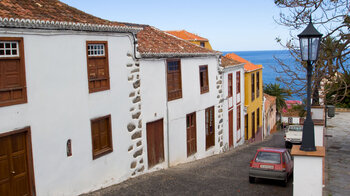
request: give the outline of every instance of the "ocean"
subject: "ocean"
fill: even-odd
[[[232,52],[251,62],[255,64],[261,64],[263,67],[263,82],[264,84],[273,83],[280,83],[275,79],[278,77],[286,77],[286,76],[275,72],[274,67],[278,67],[278,63],[276,59],[274,57],[280,58],[283,62],[287,62],[289,66],[297,66],[297,62],[295,62],[295,60],[290,54],[288,50],[270,50],[268,51],[229,51],[223,52],[223,55]],[[292,99],[297,100],[301,100],[303,99],[298,96],[295,95],[288,99]],[[304,73],[299,73],[302,74],[306,74],[306,72]],[[285,86],[282,83],[281,86]]]

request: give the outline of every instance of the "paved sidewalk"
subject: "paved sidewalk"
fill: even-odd
[[[328,176],[326,184],[326,188],[325,192],[326,196],[341,196],[350,195],[350,112],[337,112],[335,117],[331,119],[327,118],[327,130],[326,134],[332,137],[326,137],[326,146],[327,144],[326,153],[326,167]]]

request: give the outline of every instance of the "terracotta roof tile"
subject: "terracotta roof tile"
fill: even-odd
[[[86,13],[68,5],[57,0],[0,0],[0,18],[6,18],[38,20],[51,21],[66,22],[83,23],[103,25],[120,26],[124,26],[126,25],[117,22],[113,22],[96,17],[92,15]]]
[[[242,64],[242,63],[232,59],[222,56],[221,59],[221,65],[224,67],[235,66],[241,64]]]
[[[138,42],[138,51],[142,54],[195,54],[212,55],[221,54],[220,52],[207,49],[178,38],[169,34],[154,27],[148,26],[149,25],[144,25],[142,30],[137,34]]]
[[[180,30],[182,31],[165,31],[168,33],[185,40],[190,41],[208,41],[208,39],[201,37],[192,33],[188,32],[184,30]]]
[[[262,67],[261,65],[256,65],[246,60],[234,53],[229,53],[225,55],[225,57],[235,60],[242,63],[245,63],[244,67],[245,71],[253,71],[259,69],[263,68]]]

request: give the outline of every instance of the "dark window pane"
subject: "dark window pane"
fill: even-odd
[[[0,43],[0,48],[4,48],[4,43]]]
[[[10,48],[10,43],[5,43],[5,48]]]
[[[11,50],[6,50],[6,55],[11,55]]]
[[[17,50],[12,50],[12,55],[17,55]]]
[[[4,55],[4,50],[0,50],[0,55]]]
[[[17,48],[17,44],[16,43],[12,43],[12,47],[13,49]]]

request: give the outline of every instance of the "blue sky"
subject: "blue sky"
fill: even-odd
[[[174,1],[164,0],[97,0],[60,0],[71,6],[96,16],[114,21],[148,24],[154,26],[162,30],[180,30],[184,29],[188,31],[209,39],[213,49],[223,51],[274,50],[283,49],[276,43],[275,38],[280,37],[284,42],[289,38],[289,30],[275,23],[273,17],[277,18],[280,11],[274,4],[272,0],[248,0],[244,1],[240,0],[178,0]]]

